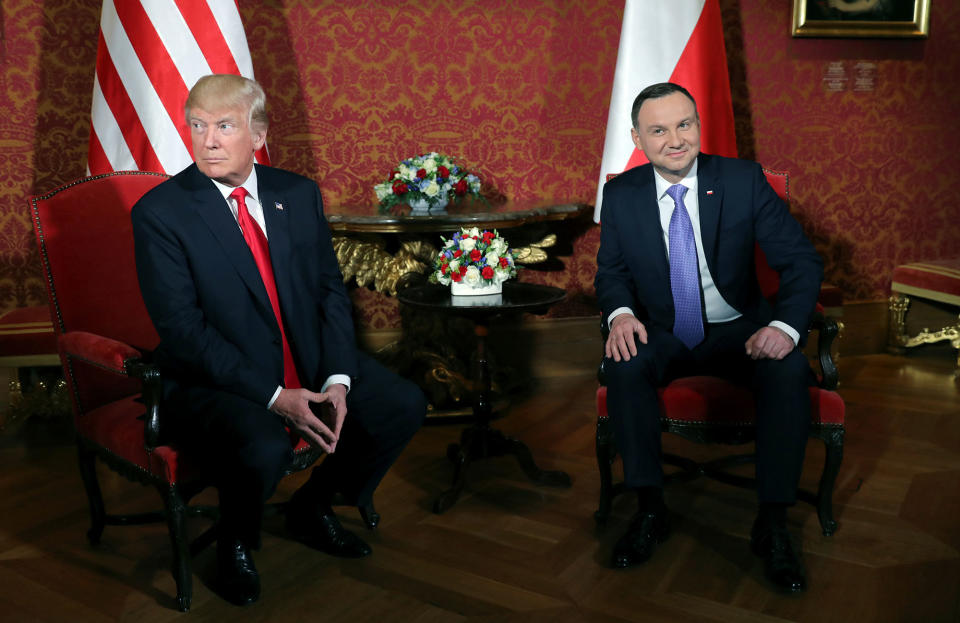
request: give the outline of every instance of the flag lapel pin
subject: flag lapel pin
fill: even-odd
[[[275,209],[279,211],[283,211],[284,209],[283,205],[279,202],[275,202]]]
[[[714,193],[714,191],[712,190],[707,190],[706,193],[706,195],[713,195]]]

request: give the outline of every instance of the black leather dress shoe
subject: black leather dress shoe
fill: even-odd
[[[260,579],[249,550],[241,541],[234,539],[218,542],[217,549],[218,573],[217,581],[218,591],[225,600],[236,605],[246,605],[257,601],[260,595]]]
[[[782,525],[767,525],[759,520],[754,523],[751,533],[751,548],[755,554],[764,559],[766,576],[774,584],[787,592],[800,592],[806,589],[806,582],[804,569],[798,554],[795,550],[786,527]]]
[[[623,568],[642,563],[650,558],[657,544],[662,543],[669,535],[669,526],[665,510],[658,512],[641,512],[634,516],[626,533],[618,540],[613,549],[612,564],[613,568]]]
[[[309,546],[334,556],[348,558],[359,558],[369,555],[372,551],[369,545],[356,535],[342,527],[334,513],[319,514],[292,510],[287,515],[287,527],[296,539]]]

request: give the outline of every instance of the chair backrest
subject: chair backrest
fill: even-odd
[[[775,296],[779,286],[779,274],[770,267],[761,248],[757,245],[755,249],[755,261],[757,277],[762,294],[768,299]],[[789,205],[789,174],[785,171],[780,171],[763,168],[767,180],[776,193]]]
[[[110,173],[81,179],[29,200],[36,238],[45,275],[54,329],[58,337],[66,332],[83,331],[114,339],[144,350],[153,350],[160,341],[142,301],[137,279],[130,211],[140,196],[169,177],[158,173],[130,171]],[[83,392],[92,400],[83,400],[88,408],[117,393],[118,389],[102,387]],[[131,394],[137,387],[131,384],[123,390]]]

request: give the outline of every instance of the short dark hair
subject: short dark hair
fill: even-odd
[[[638,122],[637,120],[639,111],[643,103],[649,99],[658,99],[674,93],[681,93],[687,97],[694,105],[695,113],[698,115],[696,107],[696,102],[692,95],[682,86],[671,82],[664,82],[651,85],[643,89],[634,100],[631,111],[631,124],[634,129],[639,131]]]

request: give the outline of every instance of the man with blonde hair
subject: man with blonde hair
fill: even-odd
[[[374,489],[422,422],[427,403],[417,386],[397,376],[356,348],[351,312],[316,183],[299,175],[255,163],[255,153],[264,145],[268,126],[263,89],[255,82],[237,75],[210,75],[198,80],[184,105],[196,162],[146,194],[132,211],[138,275],[143,298],[161,340],[156,356],[164,378],[164,426],[173,441],[202,458],[221,499],[217,551],[219,591],[231,602],[245,605],[259,598],[260,584],[250,551],[260,546],[260,526],[263,506],[292,462],[291,433],[329,454],[288,503],[287,527],[299,541],[338,557],[360,557],[371,553],[368,544],[341,526],[331,506],[336,497],[369,509]]]

